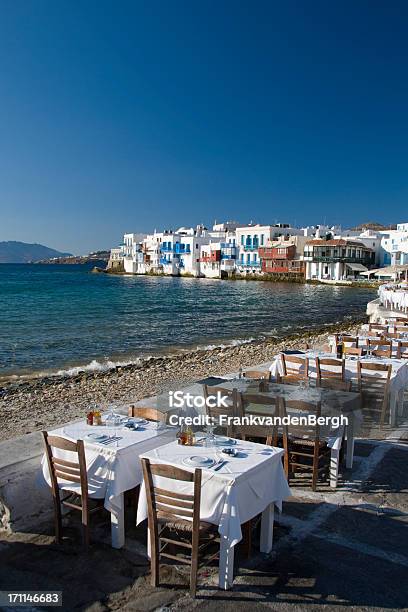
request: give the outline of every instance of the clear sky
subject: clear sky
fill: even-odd
[[[78,253],[119,244],[123,231],[144,231],[221,220],[304,223],[335,222],[348,226],[371,219],[386,223],[408,220],[408,3],[404,1],[347,0],[321,1],[224,0],[100,1],[0,0],[0,240],[36,241],[60,249]]]

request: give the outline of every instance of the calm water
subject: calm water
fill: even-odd
[[[85,366],[89,369],[104,368],[114,362],[126,362],[161,351],[250,340],[271,335],[281,336],[295,331],[337,321],[364,313],[367,302],[375,297],[373,290],[246,281],[224,281],[153,277],[127,277],[92,274],[82,266],[10,265],[3,263],[0,267],[0,377],[47,371],[74,370],[76,366]]]

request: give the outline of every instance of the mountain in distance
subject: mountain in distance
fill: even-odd
[[[0,244],[0,263],[26,263],[35,262],[39,260],[57,257],[63,257],[70,256],[70,253],[64,253],[40,244],[32,244],[16,241],[2,241]]]

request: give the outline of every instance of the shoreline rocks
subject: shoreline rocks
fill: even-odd
[[[283,348],[304,347],[306,342],[317,348],[326,342],[328,335],[342,331],[355,331],[356,326],[366,321],[365,317],[358,320],[321,327],[310,332],[295,333],[282,338],[272,338],[234,346],[226,346],[209,349],[197,349],[184,352],[179,351],[162,356],[151,357],[134,364],[123,365],[109,370],[97,372],[80,372],[72,376],[47,376],[30,380],[8,382],[0,388],[0,414],[2,425],[0,429],[0,441],[42,429],[55,427],[65,422],[84,416],[91,402],[96,402],[106,409],[108,402],[133,402],[182,386],[211,375],[218,376],[244,368],[252,367],[271,360]]]

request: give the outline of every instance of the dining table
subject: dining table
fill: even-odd
[[[363,420],[363,416],[361,408],[361,398],[359,393],[336,390],[320,387],[302,386],[274,383],[269,383],[261,395],[275,400],[279,398],[291,401],[309,402],[314,404],[321,403],[321,417],[335,417],[337,422],[340,416],[346,417],[347,424],[335,426],[328,425],[320,428],[321,436],[325,438],[331,453],[329,474],[331,488],[337,488],[340,462],[340,453],[343,440],[346,439],[346,467],[351,469],[354,461],[354,439],[360,428]],[[259,393],[259,384],[252,380],[241,378],[220,383],[219,386],[228,389],[236,389],[242,393]]]
[[[389,393],[389,401],[390,409],[389,422],[391,426],[396,426],[398,418],[403,409],[403,399],[404,391],[408,385],[408,360],[403,358],[399,359],[395,357],[388,358],[369,356],[366,355],[361,357],[351,356],[345,358],[345,379],[357,381],[357,365],[358,361],[365,363],[374,363],[392,366]],[[317,378],[316,357],[333,359],[333,354],[322,351],[310,350],[303,352],[299,351],[298,357],[303,356],[309,358],[309,376],[312,380]],[[270,366],[271,375],[276,378],[277,374],[283,375],[282,359],[280,355],[277,355]]]
[[[261,513],[260,552],[271,553],[273,544],[274,507],[282,512],[282,504],[291,494],[282,465],[283,449],[247,441],[237,440],[215,436],[210,446],[203,443],[197,444],[193,447],[171,442],[141,454],[151,462],[174,466],[191,471],[196,469],[189,464],[192,457],[200,457],[211,462],[212,466],[202,468],[200,519],[217,526],[220,537],[219,576],[219,588],[224,589],[230,588],[233,581],[234,553],[235,545],[243,538],[240,526]],[[192,493],[192,484],[162,477],[154,476],[154,484],[161,488],[170,488],[181,493]],[[137,519],[138,525],[148,517],[146,490],[143,482],[141,487],[138,506]],[[223,455],[222,448],[226,446],[231,449],[231,442],[235,451],[235,456]]]
[[[83,440],[85,453],[89,495],[90,499],[104,499],[104,507],[111,513],[111,540],[113,548],[122,548],[125,543],[124,512],[124,493],[140,485],[143,479],[140,457],[145,452],[174,440],[177,430],[164,424],[140,419],[137,429],[131,429],[125,426],[126,418],[121,418],[121,423],[116,426],[110,425],[103,415],[102,426],[90,425],[82,421],[74,422],[49,431],[49,435],[58,436],[74,441]],[[51,483],[47,460],[44,454],[41,464],[40,483],[50,485]],[[53,448],[53,454],[61,459],[75,461],[75,455],[69,451]],[[62,489],[80,492],[80,484],[58,480]],[[98,435],[106,437],[99,442],[95,439]]]

